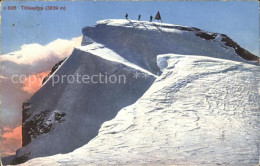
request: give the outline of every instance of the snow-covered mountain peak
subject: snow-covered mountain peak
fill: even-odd
[[[157,65],[157,55],[171,53],[185,55],[196,55],[212,57],[249,63],[249,61],[259,61],[259,58],[241,47],[226,35],[217,33],[208,32],[197,28],[177,25],[155,22],[111,19],[107,20],[98,21],[94,27],[84,27],[82,30],[84,36],[83,38],[82,45],[87,45],[92,42],[97,42],[102,44],[114,51],[128,61],[133,63],[155,74],[161,72]]]
[[[79,165],[99,164],[104,165],[122,165],[126,164],[133,165],[153,164],[157,165],[172,164],[189,165],[189,163],[215,165],[219,164],[230,165],[236,165],[243,162],[256,163],[260,154],[255,154],[259,148],[259,134],[255,131],[259,130],[259,115],[258,111],[260,107],[258,89],[255,85],[259,83],[259,66],[252,64],[260,59],[242,48],[225,34],[207,32],[197,28],[154,22],[110,19],[98,21],[94,27],[84,27],[82,31],[83,35],[82,46],[75,48],[71,55],[63,61],[56,64],[40,89],[29,99],[23,104],[23,122],[22,126],[23,142],[23,147],[17,151],[16,155],[11,163],[16,164],[37,157],[43,157],[63,153],[67,154],[29,161],[28,166],[36,163],[45,164],[46,160],[48,164]],[[98,75],[108,79],[110,75],[119,78],[125,78],[125,82],[120,83],[104,82]],[[93,77],[94,81],[82,84],[82,76]],[[68,76],[77,80],[79,75],[81,80],[71,82]]]

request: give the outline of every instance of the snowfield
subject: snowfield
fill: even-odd
[[[86,145],[77,149],[71,153],[42,158],[37,158],[29,161],[23,165],[100,165],[169,165],[173,164],[180,165],[256,165],[259,161],[259,131],[260,127],[259,118],[260,101],[258,92],[259,74],[259,68],[253,65],[230,61],[198,56],[189,56],[169,54],[159,56],[167,61],[167,66],[162,74],[147,91],[136,103],[121,109],[115,118],[104,123],[99,131],[99,134]]]
[[[83,35],[82,46],[74,49],[73,53],[69,56],[30,99],[23,104],[23,147],[17,151],[15,158],[11,163],[23,163],[22,165],[146,165],[253,165],[259,164],[260,124],[259,58],[242,48],[230,38],[223,34],[207,32],[196,28],[177,25],[128,20],[101,20],[93,27],[86,27],[82,29]],[[126,75],[126,84],[100,84],[58,83],[53,86],[53,81],[57,76],[68,75],[91,75],[99,73],[121,75]]]
[[[47,156],[59,153],[67,153],[72,151],[76,148],[81,147],[97,135],[100,127],[104,122],[115,117],[118,111],[126,106],[134,103],[151,85],[155,79],[154,75],[144,69],[140,70],[125,62],[120,63],[115,61],[108,60],[98,56],[98,50],[95,55],[75,48],[72,54],[56,71],[32,97],[24,103],[23,110],[23,146],[15,155],[19,157],[28,156],[32,158],[43,156]],[[111,83],[105,83],[104,80],[105,75],[114,75],[121,82]],[[95,74],[95,82],[83,83],[81,79],[84,76],[92,77]],[[74,76],[74,82],[70,82],[66,79],[61,78],[68,75]],[[137,79],[134,78],[135,73],[140,73],[146,75],[146,77]],[[103,82],[97,82],[99,74],[103,74]],[[80,82],[76,81],[78,76]],[[119,79],[122,75],[124,79]]]

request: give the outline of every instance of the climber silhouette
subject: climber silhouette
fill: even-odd
[[[141,17],[140,13],[138,16],[138,21],[140,21]]]
[[[128,19],[128,13],[126,13],[125,18]]]
[[[152,14],[150,17],[150,22],[152,22],[153,18]]]

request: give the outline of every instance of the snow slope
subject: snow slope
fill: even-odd
[[[258,58],[242,48],[224,34],[206,32],[196,28],[167,24],[128,20],[101,20],[93,27],[86,27],[82,29],[83,35],[82,46],[74,49],[73,53],[64,61],[44,83],[40,90],[35,93],[23,106],[23,147],[17,151],[15,158],[11,163],[20,163],[33,158],[54,155],[56,156],[32,160],[25,164],[29,165],[45,162],[51,164],[64,165],[97,164],[189,164],[228,164],[257,163],[259,154],[259,136],[257,132],[259,128],[259,96],[258,92],[259,72]],[[126,75],[126,84],[79,83],[60,82],[52,86],[56,76],[73,75],[97,75],[101,73],[107,75]],[[55,155],[60,153],[69,153],[62,155]]]
[[[213,57],[249,63],[245,60],[258,60],[260,59],[243,49],[224,34],[214,33],[204,31],[197,28],[161,23],[143,21],[127,20],[111,20],[104,20],[98,21],[94,27],[87,27],[83,28],[82,32],[84,36],[83,38],[82,45],[89,44],[91,40],[100,43],[113,50],[128,61],[138,65],[139,66],[156,74],[160,72],[157,66],[156,59],[157,55],[162,54],[172,53],[186,55],[197,55]]]
[[[82,146],[97,135],[99,129],[103,122],[114,118],[119,110],[126,106],[134,103],[152,84],[156,76],[147,71],[125,61],[124,62],[114,53],[115,57],[112,56],[112,51],[102,47],[98,44],[93,44],[88,47],[81,47],[82,50],[75,48],[72,54],[60,67],[29,100],[24,103],[23,118],[23,147],[19,149],[16,155],[17,160],[24,158],[28,159],[41,156],[47,156],[59,153],[67,153],[72,151],[76,148]],[[77,75],[88,75],[89,77],[93,75],[99,75],[100,73],[104,75],[110,75],[125,76],[126,80],[121,79],[121,83],[118,82],[114,83],[89,83],[75,82],[71,83],[66,80],[53,84],[57,79],[57,75],[61,79],[63,75],[71,75],[77,77]],[[141,73],[145,73],[146,78],[142,78],[134,79],[135,72]],[[107,54],[111,55],[111,57],[105,55]],[[89,51],[84,51],[89,49]]]
[[[254,65],[231,61],[199,56],[190,56],[171,54],[158,56],[158,62],[164,62],[163,73],[137,102],[120,110],[116,117],[112,120],[105,122],[99,131],[99,134],[86,145],[68,154],[33,159],[23,165],[100,165],[168,165],[172,164],[181,165],[256,165],[259,161],[259,142],[260,116],[259,111],[260,107],[259,90],[257,86],[259,82],[259,67]]]

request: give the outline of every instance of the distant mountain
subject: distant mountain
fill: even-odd
[[[178,164],[182,165],[193,164],[203,164],[214,165],[218,164],[233,165],[249,163],[254,164],[258,163],[259,158],[259,133],[259,95],[257,86],[259,82],[259,58],[241,47],[226,35],[222,34],[206,32],[196,28],[161,23],[127,20],[101,20],[93,27],[86,27],[82,29],[83,35],[82,46],[74,49],[73,53],[65,60],[56,64],[44,82],[42,87],[29,99],[23,105],[23,123],[22,127],[23,147],[18,150],[11,164],[21,163],[33,158],[49,156],[61,153],[64,154],[32,160],[25,164],[31,165],[52,164],[70,165],[90,164],[127,164],[131,165],[154,164]],[[84,75],[96,78],[95,82],[82,83],[61,78],[77,78]],[[124,78],[119,82],[113,83],[104,80],[112,75],[116,78]],[[102,74],[103,81],[99,78]]]

